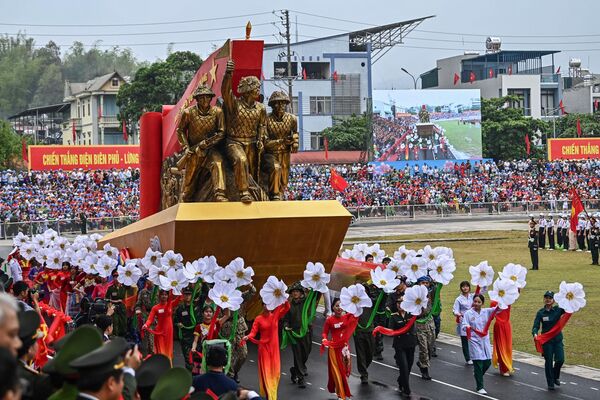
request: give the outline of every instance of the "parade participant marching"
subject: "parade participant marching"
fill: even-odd
[[[127,320],[124,302],[126,294],[126,289],[118,280],[118,273],[116,269],[112,273],[112,285],[106,290],[105,298],[114,306],[114,312],[112,316],[113,322],[113,335],[124,337],[127,329]]]
[[[552,213],[549,213],[548,216],[546,223],[546,228],[548,236],[549,250],[555,250],[554,229],[555,224]]]
[[[546,220],[543,213],[539,213],[538,228],[538,244],[539,248],[544,249],[545,249],[546,226]]]
[[[528,247],[529,247],[532,264],[531,270],[539,270],[538,259],[538,232],[535,227],[536,223],[534,219],[529,222]]]
[[[545,362],[545,373],[548,390],[554,390],[555,386],[560,386],[560,371],[564,361],[564,355],[563,336],[561,331],[556,336],[542,345]],[[565,311],[554,303],[554,292],[547,290],[544,294],[544,307],[538,311],[534,320],[532,331],[534,337],[538,334],[541,325],[541,333],[546,333],[556,325]]]
[[[197,307],[192,304],[192,291],[188,286],[182,290],[183,300],[176,309],[174,317],[174,321],[178,329],[178,333],[183,357],[185,361],[185,367],[191,371],[192,367],[189,356],[191,350],[195,341],[195,334],[196,322],[201,319]]]
[[[137,302],[135,306],[135,327],[141,331],[142,326],[147,319],[156,299],[153,299],[153,294],[158,288],[155,289],[155,285],[151,280],[146,278],[145,285],[143,289],[139,293]],[[140,350],[143,355],[146,356],[154,352],[154,336],[150,331],[146,331],[141,337]],[[149,327],[154,328],[154,325]]]
[[[169,299],[170,293],[164,290],[160,290],[159,295],[160,303],[156,305],[152,308],[148,317],[142,328],[145,332],[150,332],[154,334],[154,353],[158,354],[162,354],[166,356],[171,360],[173,359],[173,322],[172,318],[173,312],[173,308],[179,304],[182,297],[178,296],[173,299]],[[156,329],[151,331],[150,327],[156,320]]]
[[[358,324],[354,334],[354,341],[357,363],[357,368],[360,375],[361,384],[368,384],[368,368],[373,359],[375,348],[375,339],[372,334],[374,328],[373,323],[369,324],[372,313],[377,312],[373,307],[365,307],[358,320]],[[364,284],[365,290],[368,294],[374,304],[378,294],[376,288],[366,284]]]
[[[417,346],[417,338],[416,327],[413,325],[405,334],[394,336],[393,345],[395,352],[395,361],[400,373],[398,379],[399,391],[403,397],[409,397],[411,393],[409,382],[410,373],[414,360],[415,347]],[[389,324],[389,328],[393,330],[401,329],[408,325],[412,317],[411,314],[403,310],[400,306],[403,300],[403,296],[399,296],[396,301],[397,312],[391,314]]]
[[[308,374],[306,364],[310,354],[312,346],[312,328],[310,325],[308,331],[302,338],[295,337],[291,344],[294,364],[290,369],[292,383],[297,383],[299,388],[306,388],[305,377]],[[299,282],[295,282],[288,290],[291,296],[290,303],[290,309],[283,319],[283,326],[286,331],[300,331],[302,324],[302,313],[306,299],[306,295],[303,288]]]
[[[483,378],[485,373],[491,365],[492,351],[488,330],[490,321],[492,320],[497,308],[482,308],[485,300],[484,295],[478,294],[473,297],[473,307],[464,314],[462,324],[466,331],[469,342],[469,349],[470,357],[474,365],[474,373],[476,384],[476,391],[481,394],[488,394],[484,387],[484,383]]]
[[[470,358],[468,340],[466,335],[466,331],[462,324],[462,320],[466,312],[472,308],[473,299],[473,295],[471,292],[471,284],[467,281],[460,282],[460,288],[461,294],[456,299],[453,306],[453,313],[455,316],[457,325],[456,330],[461,339],[461,345],[463,354],[465,361],[468,365],[474,365]]]
[[[429,373],[430,363],[430,358],[433,352],[433,347],[435,344],[435,324],[433,320],[432,309],[432,298],[430,289],[431,283],[431,279],[427,275],[417,279],[417,284],[427,287],[429,299],[427,306],[416,321],[416,328],[419,347],[419,359],[417,363],[421,373],[421,378],[425,380],[430,380],[432,379]]]

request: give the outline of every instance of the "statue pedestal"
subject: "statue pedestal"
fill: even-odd
[[[415,123],[419,137],[426,138],[427,138],[431,137],[434,133],[434,124],[432,123]]]
[[[270,274],[290,284],[301,279],[307,262],[322,262],[329,272],[333,265],[350,223],[351,215],[338,201],[300,201],[256,202],[245,204],[238,202],[216,203],[180,203],[107,235],[100,242],[100,247],[107,243],[118,248],[128,248],[132,258],[142,258],[150,244],[150,239],[156,236],[160,239],[161,251],[173,250],[183,255],[185,261],[190,261],[208,255],[215,255],[220,266],[224,266],[237,257],[243,257],[247,266],[252,266],[255,272],[254,283],[259,290]]]

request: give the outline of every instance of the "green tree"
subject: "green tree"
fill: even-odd
[[[577,120],[579,120],[582,132],[582,137],[600,136],[600,112],[596,112],[595,114],[568,114],[556,119],[556,137],[577,137]]]
[[[121,118],[131,122],[138,121],[143,112],[156,111],[161,111],[162,106],[166,104],[175,104],[182,96],[190,81],[202,63],[201,57],[191,52],[173,52],[165,61],[159,61],[138,70],[132,82],[121,87],[117,96],[117,105],[119,106]]]
[[[0,169],[13,168],[17,165],[21,164],[20,160],[22,147],[21,142],[9,123],[6,121],[0,119]]]
[[[322,134],[328,141],[328,146],[330,150],[365,150],[367,147],[367,141],[369,133],[367,117],[363,115],[359,116],[353,115],[348,118],[335,118],[333,126],[324,130]]]
[[[482,131],[483,157],[499,160],[526,158],[541,158],[545,156],[544,150],[536,147],[534,143],[544,138],[548,131],[548,125],[545,121],[524,117],[522,109],[514,108],[507,106],[512,102],[518,100],[515,96],[507,96],[502,98],[482,99]],[[526,154],[525,135],[529,136],[531,147],[531,154]],[[538,130],[543,134],[538,138]]]

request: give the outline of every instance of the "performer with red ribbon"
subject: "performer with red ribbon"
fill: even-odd
[[[180,302],[181,296],[169,299],[170,295],[168,291],[161,290],[159,294],[160,303],[154,306],[151,310],[147,320],[143,326],[143,330],[150,332],[154,335],[154,350],[155,354],[162,354],[166,356],[171,360],[173,359],[173,322],[172,317],[174,309]],[[157,319],[156,330],[151,330],[150,325]]]

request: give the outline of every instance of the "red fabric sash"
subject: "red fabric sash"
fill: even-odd
[[[564,313],[560,318],[558,322],[548,331],[534,336],[534,341],[536,349],[539,353],[543,354],[542,346],[546,343],[551,340],[560,333],[569,320],[573,313]]]
[[[323,339],[320,350],[320,353],[323,354],[325,350],[325,347],[330,347],[336,349],[342,348],[347,345],[350,338],[353,334],[358,324],[358,318],[353,316],[347,321],[344,333],[341,337],[334,340]]]
[[[382,326],[377,326],[373,331],[373,336],[376,336],[377,332],[387,336],[397,336],[402,335],[409,331],[413,325],[417,318],[417,316],[413,316],[405,326],[396,330],[389,329]]]
[[[498,311],[497,307],[492,313],[488,319],[483,331],[480,331],[476,329],[469,326],[466,327],[467,340],[471,340],[471,332],[475,332],[479,337],[484,337],[488,335],[489,334],[489,330],[491,323],[494,319]]]

